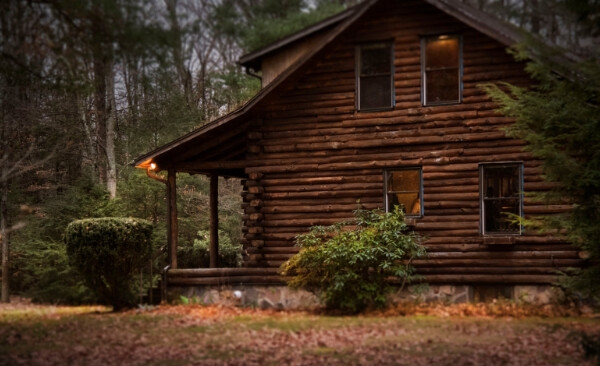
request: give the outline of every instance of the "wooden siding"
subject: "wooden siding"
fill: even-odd
[[[274,53],[269,55],[263,59],[261,67],[262,73],[261,80],[263,88],[273,81],[276,77],[288,68],[302,57],[307,54],[309,50],[317,45],[328,34],[324,32],[321,32],[316,34],[311,35],[306,38],[294,43],[290,44]]]
[[[416,261],[418,271],[433,283],[547,283],[553,280],[555,271],[582,264],[575,249],[561,239],[525,232],[522,236],[486,237],[480,236],[479,163],[510,161],[522,161],[524,165],[524,189],[527,193],[547,190],[549,186],[540,177],[540,163],[523,150],[524,142],[507,138],[502,129],[512,122],[494,111],[496,106],[477,85],[483,83],[504,81],[520,85],[530,83],[522,64],[516,63],[500,43],[468,27],[422,1],[382,1],[348,30],[294,85],[263,109],[264,113],[255,121],[249,134],[247,159],[261,162],[245,169],[249,177],[244,183],[244,244],[248,254],[244,264],[249,267],[277,267],[299,249],[293,247],[295,236],[313,225],[327,225],[350,217],[358,202],[366,209],[383,208],[383,169],[419,165],[423,170],[424,194],[424,217],[415,219],[415,230],[427,238],[428,259]],[[462,104],[425,107],[421,106],[420,35],[455,31],[463,36],[464,84]],[[394,40],[396,105],[392,111],[357,112],[355,106],[355,45],[362,40]],[[524,201],[524,215],[551,214],[568,210],[569,206],[544,206],[526,197]]]

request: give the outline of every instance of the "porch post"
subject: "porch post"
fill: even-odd
[[[177,198],[176,191],[176,171],[172,169],[168,170],[167,184],[167,197],[168,211],[167,215],[168,245],[168,256],[171,269],[177,268],[177,252],[178,230],[177,208],[176,199]]]
[[[210,268],[218,268],[218,175],[214,173],[210,177],[210,246],[209,250],[210,256]]]

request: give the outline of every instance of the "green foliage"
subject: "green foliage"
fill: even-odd
[[[194,240],[192,245],[182,245],[178,247],[177,255],[178,259],[178,264],[180,268],[208,268],[210,263],[210,236],[208,230],[200,230],[197,234],[197,239]],[[239,244],[233,244],[229,236],[224,232],[219,229],[219,254],[218,258],[220,267],[240,267],[242,262],[242,246]]]
[[[100,218],[79,220],[69,223],[65,232],[65,240],[70,263],[82,274],[87,285],[105,302],[112,305],[115,311],[134,305],[135,300],[131,288],[131,280],[133,275],[149,262],[151,251],[151,240],[152,227],[151,223],[145,220],[129,218]]]
[[[13,277],[13,290],[21,292],[35,302],[47,303],[78,304],[92,303],[98,301],[97,297],[85,286],[79,273],[69,265],[65,244],[59,241],[44,241],[33,238],[27,241],[19,241],[15,243],[11,260],[11,267],[18,268]]]
[[[310,232],[297,237],[297,245],[301,247],[300,252],[282,265],[282,274],[292,276],[288,283],[292,287],[306,289],[316,293],[324,302],[327,308],[340,310],[344,312],[353,313],[359,312],[368,307],[382,307],[386,301],[386,295],[392,287],[387,280],[392,276],[401,280],[403,285],[412,281],[415,277],[411,261],[426,256],[425,249],[420,243],[420,239],[414,232],[410,232],[404,221],[404,213],[397,207],[393,212],[385,213],[379,210],[369,211],[361,210],[355,211],[356,219],[351,222],[344,222],[327,227],[313,227]],[[348,229],[347,225],[354,225],[353,229]]]
[[[257,3],[252,1],[225,0],[217,8],[215,12],[215,29],[236,39],[246,51],[256,50],[288,35],[309,26],[343,10],[342,2],[336,1],[317,1],[314,7],[310,6],[308,1],[302,0],[265,0]]]
[[[484,89],[500,104],[502,113],[515,118],[516,122],[506,131],[509,136],[524,139],[527,143],[526,149],[543,161],[544,179],[557,184],[551,192],[538,196],[548,202],[572,202],[575,206],[571,212],[561,215],[547,216],[528,221],[535,229],[552,230],[564,230],[569,240],[590,255],[590,267],[578,272],[579,276],[566,282],[573,288],[585,291],[588,296],[600,299],[600,282],[598,281],[600,252],[600,169],[600,65],[595,61],[571,63],[559,53],[538,46],[536,58],[528,63],[527,70],[538,83],[529,89],[506,84],[496,85],[485,85]],[[516,54],[521,61],[530,55],[522,47]]]
[[[34,195],[23,197],[14,196],[15,200],[28,203],[22,207],[30,213],[15,217],[27,224],[25,227],[12,233],[10,265],[11,269],[11,287],[15,292],[28,297],[37,302],[79,304],[97,301],[97,297],[86,287],[80,274],[69,264],[64,241],[64,231],[68,223],[79,217],[96,217],[114,214],[119,208],[116,202],[109,200],[106,190],[92,181],[88,175],[84,175],[72,186],[62,190],[56,195],[44,198],[41,203]]]

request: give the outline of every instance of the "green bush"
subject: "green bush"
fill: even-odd
[[[209,267],[210,261],[210,255],[209,251],[210,243],[210,238],[209,231],[205,230],[199,230],[197,236],[192,245],[183,245],[179,247],[177,251],[178,265],[181,268],[205,268]],[[223,231],[219,230],[219,254],[218,258],[220,267],[240,267],[242,262],[242,246],[239,244],[233,244],[230,238]]]
[[[135,296],[130,288],[134,274],[149,262],[151,254],[151,243],[152,225],[146,220],[127,218],[98,218],[73,221],[68,225],[65,234],[65,240],[70,263],[81,273],[87,286],[98,295],[101,300],[113,306],[114,311],[135,305]]]
[[[340,310],[346,313],[354,313],[362,311],[368,307],[382,307],[386,301],[386,296],[391,288],[389,278],[393,276],[401,280],[403,285],[414,279],[414,270],[410,263],[412,259],[424,257],[426,253],[417,235],[409,231],[404,221],[404,213],[397,207],[393,212],[385,213],[379,210],[369,211],[359,210],[355,212],[356,218],[351,222],[345,222],[327,227],[313,227],[308,233],[300,235],[296,238],[297,245],[301,247],[300,252],[282,265],[282,275],[291,276],[288,283],[291,287],[306,289],[315,293],[323,300],[328,309]]]

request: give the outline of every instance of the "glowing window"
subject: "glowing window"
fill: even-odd
[[[400,205],[407,216],[422,216],[423,212],[423,203],[422,199],[423,195],[422,174],[422,170],[419,166],[418,168],[407,168],[388,170],[384,172],[385,184],[385,201],[386,211],[392,211],[395,205]]]
[[[462,49],[461,38],[458,36],[441,35],[441,36],[422,38],[422,101],[424,105],[448,104],[460,103],[462,98],[461,92],[462,86]]]

